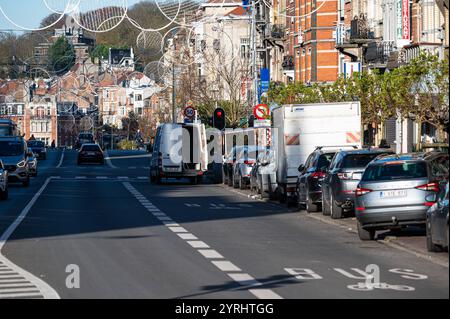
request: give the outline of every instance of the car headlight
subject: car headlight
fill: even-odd
[[[26,162],[27,161],[23,160],[17,164],[17,167],[21,168],[25,167],[26,163]]]

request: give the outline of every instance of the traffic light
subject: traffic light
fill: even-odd
[[[213,117],[213,126],[218,129],[221,130],[225,129],[226,125],[226,119],[225,112],[222,108],[218,108],[216,109],[215,109]]]

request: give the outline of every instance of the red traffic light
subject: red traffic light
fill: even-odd
[[[223,113],[221,111],[217,111],[216,114],[218,117],[222,117]]]

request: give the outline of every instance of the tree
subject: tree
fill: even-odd
[[[71,69],[75,63],[75,52],[73,47],[65,37],[61,36],[50,48],[49,51],[50,69],[54,71],[57,75],[61,75],[65,73]]]

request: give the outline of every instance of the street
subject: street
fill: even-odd
[[[156,185],[149,183],[149,155],[139,151],[109,151],[105,165],[76,165],[77,152],[70,150],[50,150],[46,161],[40,162],[40,175],[32,181],[30,187],[10,186],[10,199],[0,205],[0,298],[221,298],[225,299],[250,298],[346,298],[350,299],[397,298],[449,298],[448,253],[439,254],[438,261],[421,258],[412,252],[375,241],[363,242],[343,224],[338,226],[278,204],[253,199],[245,193],[213,184],[190,185],[182,180]],[[379,272],[379,285],[365,285],[369,265],[375,265]],[[79,271],[79,287],[73,287],[67,282],[74,269]]]

